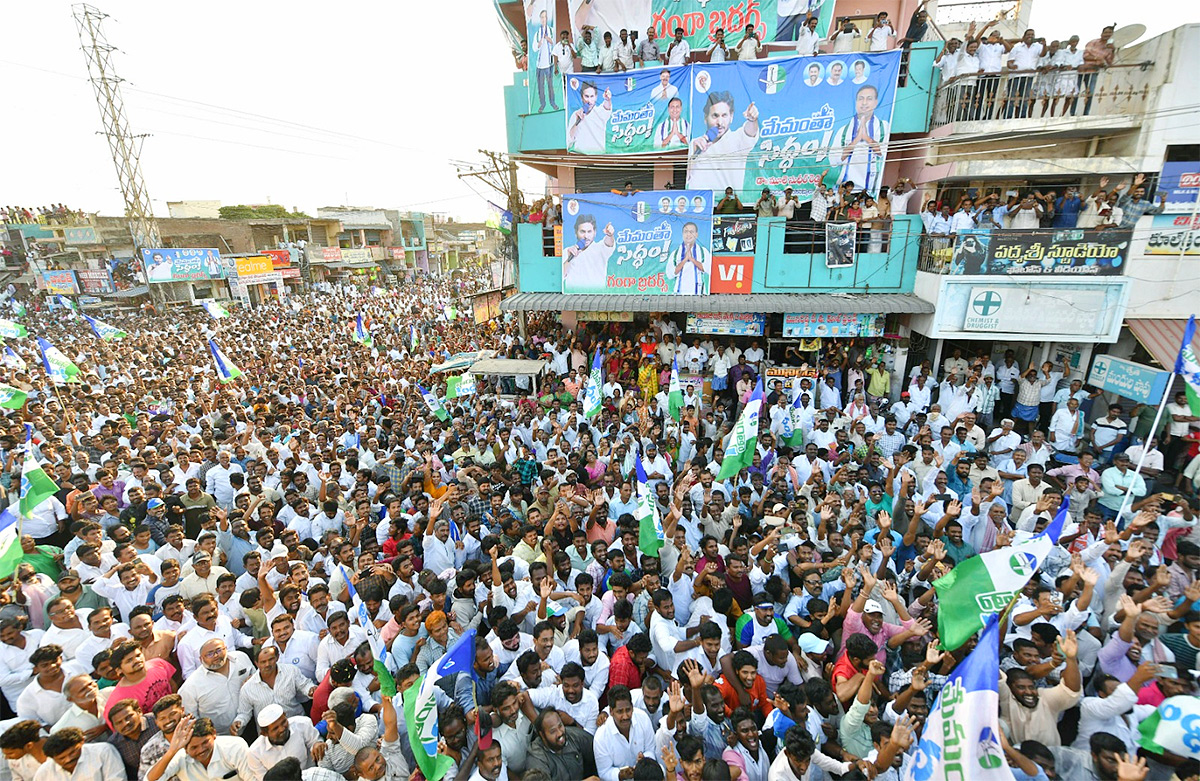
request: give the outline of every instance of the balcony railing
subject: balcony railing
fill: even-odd
[[[919,271],[942,275],[1061,276],[1114,276],[1124,273],[1133,231],[1114,227],[1102,229],[1063,228],[1059,229],[1002,229],[965,231],[959,234],[925,234],[921,235],[917,267]]]
[[[941,84],[937,92],[932,123],[936,127],[948,124],[1017,119],[1033,119],[1096,116],[1119,116],[1135,114],[1142,110],[1150,89],[1151,62],[1086,71],[1068,68],[1027,71],[1008,71],[995,74],[961,75]]]

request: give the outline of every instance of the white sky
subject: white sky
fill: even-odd
[[[333,4],[311,0],[210,0],[204,3],[151,3],[144,0],[95,0],[110,17],[104,29],[115,47],[117,71],[126,80],[125,103],[134,132],[149,132],[141,159],[156,215],[167,216],[166,200],[220,200],[224,205],[272,202],[314,213],[319,206],[344,204],[442,212],[461,219],[483,219],[485,202],[457,179],[451,160],[478,161],[478,149],[504,149],[503,88],[513,78],[513,61],[489,0],[452,0],[434,3],[346,0]],[[32,3],[6,3],[6,34],[0,65],[11,103],[4,133],[6,158],[0,203],[26,205],[64,202],[75,208],[119,215],[123,206],[94,101],[68,1],[40,0]],[[1127,0],[1041,0],[1033,9],[1031,22],[1041,36],[1093,38],[1104,23],[1142,21],[1153,35],[1189,21],[1200,21],[1200,6],[1165,0],[1143,0],[1134,19]],[[534,198],[542,186],[542,176],[526,170],[520,184]],[[487,188],[477,183],[477,192],[495,198]]]

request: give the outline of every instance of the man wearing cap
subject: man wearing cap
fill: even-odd
[[[212,555],[202,550],[197,550],[192,557],[193,571],[180,581],[179,593],[188,601],[202,594],[209,593],[215,594],[217,590],[217,583],[220,576],[229,573],[224,567],[214,565],[212,561]]]
[[[860,633],[870,638],[877,647],[876,659],[883,663],[888,648],[897,648],[910,636],[924,636],[930,629],[928,622],[914,620],[909,614],[905,604],[898,594],[895,585],[889,582],[885,583],[882,589],[883,596],[893,607],[901,620],[901,625],[889,624],[884,621],[883,607],[877,600],[867,598],[874,590],[878,582],[873,573],[866,571],[862,573],[862,588],[848,612],[843,630],[844,635]]]
[[[247,757],[248,765],[255,777],[260,778],[277,763],[287,757],[299,759],[301,770],[313,767],[313,748],[322,741],[317,731],[310,720],[302,716],[288,717],[280,705],[271,703],[258,713],[257,722],[260,735],[249,747]]]

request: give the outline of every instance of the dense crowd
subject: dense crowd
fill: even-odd
[[[1185,399],[1173,402],[1159,451],[1145,411],[1103,406],[1063,367],[953,354],[937,369],[925,362],[895,380],[882,343],[828,340],[793,348],[788,361],[810,371],[792,387],[768,383],[752,465],[719,480],[727,436],[769,364],[760,343],[682,334],[672,318],[567,332],[550,313],[521,327],[508,317],[476,325],[442,280],[420,278],[384,295],[336,285],[215,320],[202,309],[104,316],[128,337],[100,342],[75,313],[30,302],[21,322],[79,365],[78,382],[49,386],[33,338],[8,339],[7,380],[30,395],[0,433],[0,484],[15,504],[27,449],[60,489],[23,518],[0,614],[1,750],[11,779],[405,779],[422,777],[399,692],[437,671],[461,637],[469,643],[469,665],[434,684],[437,754],[450,760],[445,779],[748,781],[896,778],[911,771],[917,739],[947,677],[973,647],[941,648],[935,581],[977,554],[1012,545],[1043,529],[1069,497],[1070,525],[1006,616],[999,683],[1004,755],[1018,779],[1197,778],[1195,758],[1139,753],[1138,726],[1165,697],[1194,693],[1200,639],[1195,430]],[[545,376],[479,376],[473,394],[445,400],[443,360],[485,347],[512,358],[547,358]],[[665,545],[650,556],[638,526],[637,463],[662,520]],[[712,393],[686,382],[678,423],[667,411],[672,362],[711,379]],[[601,412],[586,420],[581,399],[597,350],[603,375]],[[210,337],[244,374],[219,383],[208,347]],[[797,399],[802,443],[783,422]],[[444,420],[421,394],[444,398]]]

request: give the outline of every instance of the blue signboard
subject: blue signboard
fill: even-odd
[[[1164,164],[1161,172],[1158,189],[1158,195],[1166,195],[1167,199],[1164,208],[1165,213],[1190,213],[1197,207],[1197,199],[1200,195],[1200,162],[1170,162]]]
[[[1101,389],[1141,403],[1155,405],[1160,402],[1167,388],[1169,372],[1107,355],[1101,355],[1094,358],[1092,368],[1088,379],[1088,383]]]

